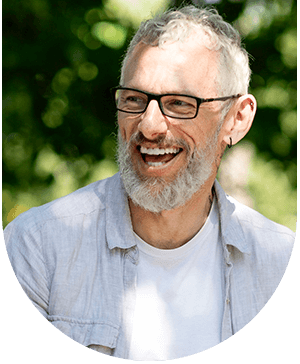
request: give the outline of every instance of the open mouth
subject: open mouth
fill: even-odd
[[[149,166],[156,167],[162,166],[174,159],[182,150],[181,148],[149,148],[141,147],[139,146],[138,148],[145,163],[149,165]]]

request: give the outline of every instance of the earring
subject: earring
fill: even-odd
[[[232,146],[232,138],[230,137],[229,136],[230,144],[228,144],[228,145],[229,150]]]

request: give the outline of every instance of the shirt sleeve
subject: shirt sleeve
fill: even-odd
[[[15,274],[24,291],[43,316],[47,318],[48,314],[49,286],[48,274],[42,250],[43,250],[41,235],[37,230],[35,233],[28,232],[24,226],[15,220],[7,226],[4,231],[4,238],[6,245],[8,256]]]

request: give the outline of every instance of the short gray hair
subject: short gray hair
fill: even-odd
[[[124,77],[124,70],[128,60],[135,48],[140,42],[154,46],[162,47],[166,41],[182,41],[188,37],[192,30],[203,31],[209,37],[210,43],[205,45],[211,50],[218,51],[220,55],[219,74],[218,80],[216,80],[220,96],[227,96],[231,94],[244,94],[248,92],[251,72],[249,65],[249,59],[248,54],[241,44],[241,38],[238,32],[218,14],[217,10],[213,8],[198,8],[191,5],[174,10],[170,10],[164,13],[156,15],[154,18],[141,23],[140,27],[132,39],[125,55],[122,66],[121,75],[121,85]]]

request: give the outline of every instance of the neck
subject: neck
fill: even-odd
[[[129,199],[129,206],[131,214],[133,229],[137,235],[141,237],[144,241],[153,246],[162,249],[174,249],[183,245],[193,238],[197,234],[204,224],[209,214],[213,200],[212,185],[208,188],[201,188],[201,190],[194,194],[191,200],[184,205],[172,210],[165,210],[160,213],[153,213],[137,206]]]

